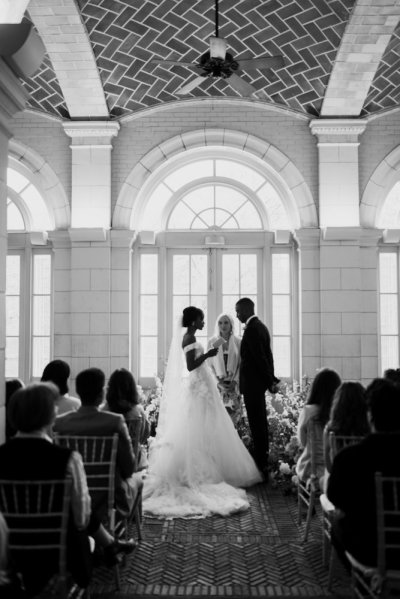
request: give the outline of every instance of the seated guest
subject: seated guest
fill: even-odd
[[[324,452],[326,469],[330,473],[333,457],[331,454],[329,442],[329,433],[332,432],[340,436],[352,436],[363,437],[370,432],[370,428],[367,416],[367,410],[366,395],[364,387],[358,382],[343,382],[335,393],[330,414],[330,418],[324,430]]]
[[[69,475],[73,476],[73,497],[72,506],[73,518],[70,518],[67,552],[67,563],[75,581],[81,586],[87,586],[90,579],[90,548],[87,534],[85,530],[89,522],[90,510],[90,498],[87,491],[86,481],[80,456],[67,449],[54,446],[50,437],[52,424],[55,417],[55,401],[59,394],[57,388],[51,384],[32,384],[15,392],[10,399],[9,410],[10,421],[17,431],[16,435],[0,447],[0,478],[8,480],[33,480],[62,479]],[[18,567],[22,569],[24,584],[29,591],[33,593],[41,590],[57,570],[57,560],[52,558],[51,554],[44,559],[40,553],[30,552],[29,557],[18,561]]]
[[[307,401],[300,414],[298,424],[298,439],[303,451],[298,460],[296,467],[296,472],[300,480],[307,481],[312,473],[311,470],[311,424],[314,424],[315,439],[314,441],[316,474],[322,489],[325,470],[325,466],[323,450],[323,430],[328,420],[333,399],[334,393],[341,383],[340,378],[336,371],[326,368],[318,372],[311,386]]]
[[[106,397],[106,403],[103,409],[119,414],[123,414],[129,430],[129,423],[134,420],[140,419],[141,423],[138,440],[139,452],[136,457],[137,463],[137,470],[141,470],[146,462],[145,448],[140,447],[145,444],[150,434],[150,425],[146,417],[143,407],[140,402],[135,380],[131,372],[123,368],[116,370],[112,373],[108,382]],[[134,447],[136,439],[131,438]]]
[[[68,379],[70,375],[70,367],[65,361],[57,359],[52,361],[44,368],[41,379],[42,382],[52,382],[58,386],[60,393],[56,404],[58,416],[72,410],[76,410],[80,407],[81,403],[79,399],[71,396],[68,393],[69,390],[68,385]]]
[[[385,476],[400,476],[400,391],[391,381],[383,379],[375,379],[366,390],[368,415],[372,431],[358,444],[346,447],[335,456],[328,484],[327,494],[329,499],[338,510],[338,516],[333,523],[332,540],[340,555],[343,559],[343,550],[349,551],[356,559],[369,566],[377,566],[377,533],[375,489],[375,473],[380,472]],[[399,563],[388,566],[398,568]]]
[[[112,566],[119,562],[118,552],[130,553],[136,545],[131,541],[117,541],[104,528],[97,517],[91,513],[91,503],[84,470],[80,454],[53,444],[51,439],[52,429],[56,414],[54,410],[59,393],[58,388],[52,383],[30,384],[28,386],[14,393],[10,401],[9,411],[11,422],[17,431],[16,436],[0,447],[0,478],[8,480],[41,480],[62,479],[69,475],[72,479],[71,516],[68,523],[67,552],[67,565],[75,581],[82,587],[86,587],[90,579],[91,571],[91,557],[88,536],[92,536],[103,549],[106,565]],[[45,559],[39,554],[31,553],[23,567],[25,585],[34,592],[39,591],[57,569],[57,564],[53,558]]]
[[[90,368],[79,373],[76,379],[76,389],[82,403],[81,407],[76,411],[70,412],[57,417],[54,426],[54,431],[62,435],[101,436],[112,436],[114,432],[118,434],[118,444],[115,481],[115,501],[117,511],[124,516],[130,516],[136,496],[143,484],[143,480],[140,475],[132,476],[135,470],[135,458],[127,426],[122,415],[100,410],[99,407],[103,400],[105,379],[104,373],[99,368]],[[105,496],[93,498],[93,509],[100,519],[104,520],[107,507]]]
[[[6,395],[5,399],[6,415],[6,441],[10,438],[15,435],[16,431],[13,427],[8,416],[8,408],[11,396],[19,389],[24,386],[23,382],[20,379],[16,378],[14,379],[10,379],[6,380]]]

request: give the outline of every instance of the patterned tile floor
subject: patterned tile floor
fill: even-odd
[[[91,595],[92,599],[126,598],[185,597],[211,596],[236,598],[257,597],[311,597],[315,599],[327,596],[348,599],[351,594],[347,575],[341,568],[337,568],[332,595],[327,589],[327,571],[322,562],[322,547],[320,513],[314,516],[308,542],[302,545],[301,536],[304,525],[297,526],[297,506],[295,497],[284,497],[279,489],[273,489],[266,485],[257,485],[248,491],[251,506],[250,510],[227,518],[215,517],[198,520],[178,520],[169,521],[146,518],[144,524],[144,538],[120,569],[121,581],[120,592],[116,591],[113,572],[102,568],[96,568]]]

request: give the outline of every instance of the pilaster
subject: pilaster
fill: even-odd
[[[347,119],[319,119],[311,121],[310,126],[312,134],[317,136],[319,153],[319,220],[321,228],[330,227],[356,227],[360,226],[359,207],[359,173],[358,154],[359,138],[366,128],[367,121]]]
[[[120,124],[112,122],[94,121],[84,122],[80,121],[64,124],[65,133],[71,138],[72,164],[71,209],[71,228],[87,229],[87,240],[92,241],[90,229],[110,229],[111,225],[111,162],[112,138],[118,134]]]

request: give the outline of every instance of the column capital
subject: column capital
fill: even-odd
[[[297,242],[300,248],[317,248],[320,244],[320,228],[303,228],[295,230],[294,234],[294,238]]]
[[[120,128],[119,123],[112,121],[78,121],[74,122],[63,123],[64,132],[72,139],[72,147],[83,146],[105,146],[110,145],[113,137],[117,136]]]
[[[359,245],[363,247],[376,246],[382,238],[382,230],[362,227],[326,227],[322,229],[321,244],[325,244],[329,245],[332,241],[334,246],[339,242],[343,245]]]
[[[365,131],[367,124],[367,120],[353,119],[313,119],[309,124],[312,134],[317,136],[318,140],[318,145],[329,144],[354,144],[358,145],[359,136]]]

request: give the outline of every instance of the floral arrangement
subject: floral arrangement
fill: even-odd
[[[138,391],[141,402],[143,405],[145,413],[150,425],[150,437],[155,437],[160,407],[160,402],[162,394],[163,385],[161,377],[156,376],[155,381],[155,386],[145,392],[142,387],[138,386]]]
[[[285,494],[297,493],[297,477],[295,473],[295,467],[301,451],[297,436],[297,425],[300,412],[306,402],[310,386],[308,379],[304,377],[301,385],[294,381],[292,385],[285,384],[281,386],[279,393],[273,396],[267,394],[266,398],[268,415],[270,442],[270,471],[272,486],[279,486]]]
[[[266,394],[266,401],[268,414],[270,449],[269,466],[272,486],[281,488],[284,494],[297,493],[295,467],[301,451],[297,438],[297,425],[300,412],[306,401],[310,386],[308,379],[304,377],[301,385],[294,381],[292,385],[286,384],[280,385],[280,391],[274,395]],[[151,436],[155,436],[158,420],[160,403],[163,386],[162,379],[158,376],[155,380],[155,386],[145,391],[140,386],[138,390],[151,430]],[[243,415],[237,427],[238,432],[243,442],[250,451],[252,447],[252,440],[247,418],[246,410],[243,405]]]

